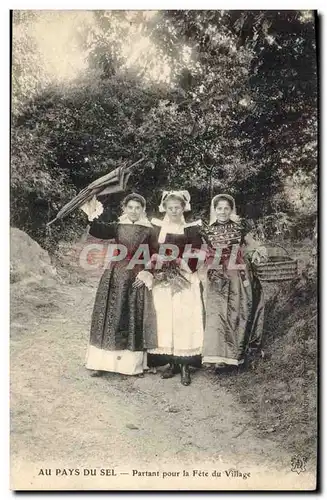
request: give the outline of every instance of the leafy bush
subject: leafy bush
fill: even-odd
[[[132,163],[144,155],[146,160],[130,179],[130,187],[146,196],[150,214],[157,212],[161,189],[190,189],[192,196],[192,217],[208,218],[211,197],[218,192],[229,192],[235,196],[239,213],[258,222],[257,227],[265,237],[300,237],[310,230],[309,218],[316,210],[315,185],[317,145],[317,109],[315,35],[313,18],[298,11],[159,11],[154,13],[97,11],[86,14],[61,13],[61,17],[43,12],[17,14],[14,18],[13,105],[11,159],[11,224],[29,232],[38,242],[55,244],[59,237],[69,238],[71,231],[77,235],[85,225],[85,220],[78,212],[61,224],[53,226],[50,241],[44,226],[67,201],[90,182],[124,162]],[[78,48],[78,56],[85,64],[76,78],[60,78],[42,65],[43,49],[33,30],[45,21],[47,28],[62,21],[67,23]],[[149,54],[131,63],[127,41],[140,45],[140,50]],[[118,197],[103,201],[111,208],[107,215],[116,215],[119,205]]]

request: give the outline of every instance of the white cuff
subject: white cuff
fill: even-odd
[[[153,281],[153,277],[152,274],[148,271],[142,270],[137,274],[137,278],[142,281],[149,290],[152,290]]]
[[[83,212],[87,214],[88,218],[89,221],[93,221],[96,218],[103,213],[103,207],[102,203],[97,200],[95,195],[93,198],[89,200],[80,207]]]

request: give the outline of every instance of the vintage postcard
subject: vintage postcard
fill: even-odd
[[[318,115],[317,46],[319,17],[316,11],[290,10],[14,10],[10,17],[12,39],[10,253],[11,332],[10,336],[11,490],[217,490],[313,490],[317,489],[317,375],[317,268],[318,224],[317,139]]]

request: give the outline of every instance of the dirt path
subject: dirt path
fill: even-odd
[[[56,285],[30,292],[14,289],[12,303],[11,358],[11,439],[12,483],[15,488],[79,488],[87,489],[97,488],[204,488],[222,489],[268,487],[273,482],[276,488],[285,488],[289,482],[299,487],[312,477],[305,473],[300,476],[290,472],[290,457],[282,454],[272,440],[260,440],[251,426],[251,415],[238,405],[232,396],[219,386],[219,381],[207,372],[201,371],[194,373],[191,386],[183,388],[178,377],[163,381],[159,375],[146,375],[144,379],[110,374],[98,379],[91,378],[84,367],[84,360],[96,282],[86,284]],[[82,477],[83,468],[115,468],[118,477]],[[193,469],[221,471],[223,477],[209,480],[197,474],[192,479]],[[79,477],[53,476],[55,468],[61,469],[69,467],[79,469]],[[186,478],[162,478],[162,471],[181,471],[189,468],[191,476]],[[224,471],[230,468],[251,473],[248,479],[227,477]],[[160,478],[133,476],[132,469],[159,471]],[[40,468],[53,468],[51,478],[38,475]]]

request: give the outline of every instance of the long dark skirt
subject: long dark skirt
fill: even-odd
[[[155,313],[151,293],[145,286],[135,289],[132,285],[138,272],[142,270],[142,266],[137,266],[132,269],[127,269],[128,261],[119,261],[105,271],[100,281],[96,295],[92,317],[89,347],[87,355],[87,368],[115,371],[114,367],[119,364],[134,363],[139,365],[141,356],[132,356],[133,351],[142,354],[147,349],[157,347]],[[113,363],[111,353],[113,351],[117,352],[117,363]],[[121,359],[123,355],[128,357],[126,361]],[[124,368],[125,372],[130,372]]]
[[[222,363],[236,365],[243,364],[245,356],[249,348],[259,349],[262,343],[264,312],[264,300],[262,287],[258,279],[252,272],[248,265],[244,278],[238,270],[227,271],[224,278],[218,277],[209,270],[206,295],[206,321],[203,350],[203,363]]]

